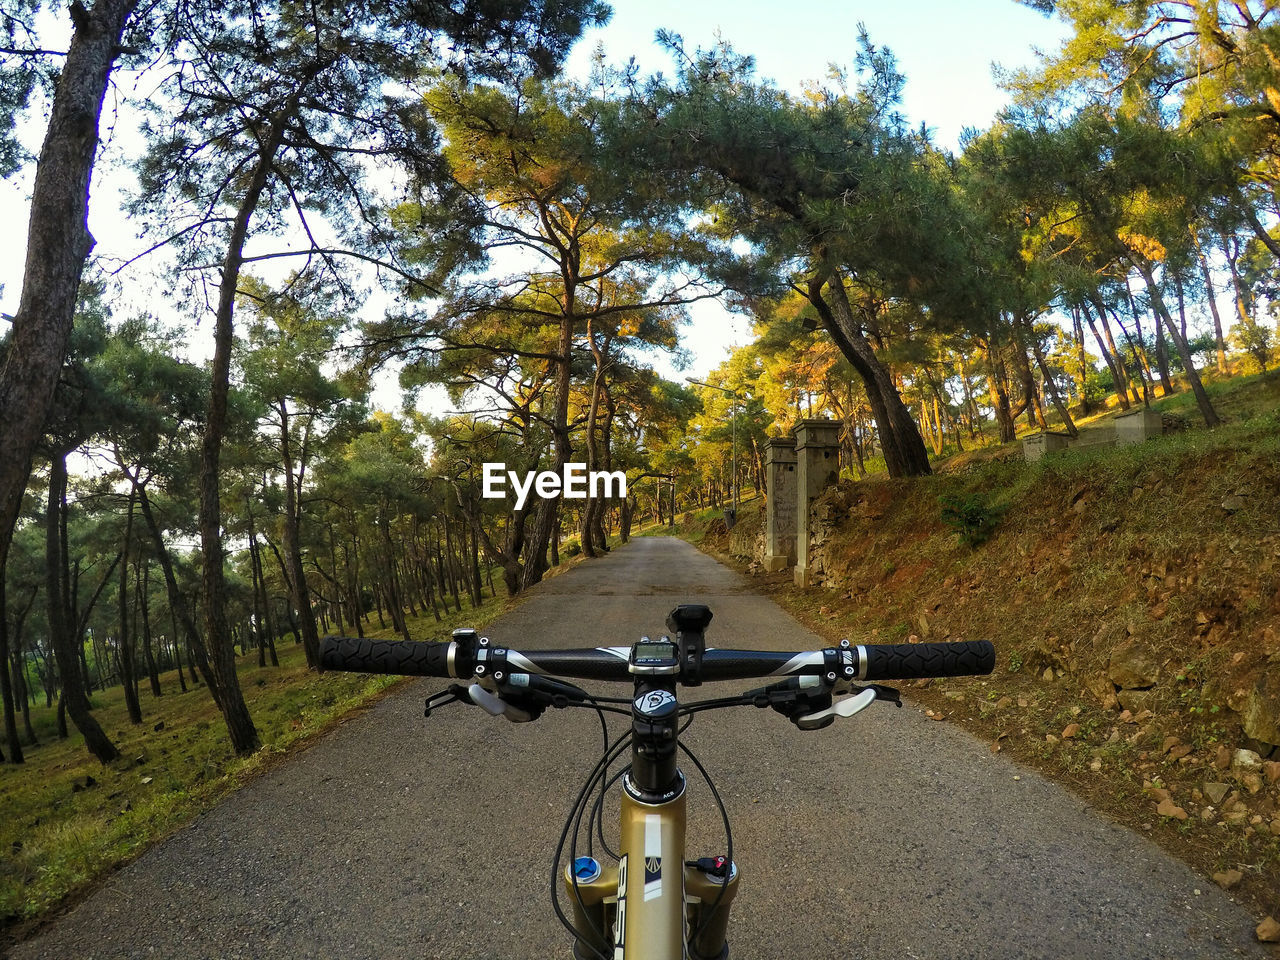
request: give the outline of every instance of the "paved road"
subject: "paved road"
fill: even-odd
[[[731,929],[731,951],[736,958],[1198,958],[1272,956],[1252,941],[1253,920],[1220,891],[1144,839],[1107,822],[1065,791],[1005,759],[957,728],[927,720],[917,709],[875,705],[858,718],[804,735],[772,712],[743,709],[703,715],[685,737],[714,775],[729,806],[743,878]],[[568,942],[548,905],[550,850],[599,742],[598,723],[585,711],[550,711],[536,724],[511,725],[466,707],[422,719],[420,699],[439,684],[426,681],[388,699],[244,789],[115,876],[77,909],[13,952],[15,958],[473,958],[522,960],[568,956]],[[487,632],[504,643],[528,647],[627,642],[642,633],[658,634],[667,611],[679,601],[706,602],[717,614],[708,634],[712,645],[807,648],[823,644],[731,571],[675,539],[642,539],[543,585]],[[691,783],[691,854],[719,852],[718,827],[705,786]]]

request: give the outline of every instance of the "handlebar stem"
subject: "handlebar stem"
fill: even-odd
[[[682,779],[676,764],[677,745],[678,703],[675,691],[676,679],[672,677],[637,677],[632,708],[633,749],[631,774],[625,780],[626,787],[638,801],[651,804],[666,802],[676,796],[682,788]]]

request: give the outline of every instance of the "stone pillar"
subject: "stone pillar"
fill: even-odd
[[[796,549],[797,561],[794,573],[794,581],[798,586],[807,587],[810,582],[810,506],[813,500],[838,479],[839,423],[824,419],[800,420],[795,426],[797,467],[797,516]]]
[[[763,564],[767,571],[779,571],[792,565],[796,559],[797,460],[795,440],[790,438],[775,438],[767,441],[765,458],[767,488],[766,551]]]

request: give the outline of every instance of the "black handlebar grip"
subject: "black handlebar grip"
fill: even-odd
[[[865,652],[865,662],[859,678],[867,681],[981,675],[991,674],[995,664],[995,648],[989,640],[948,643],[942,642],[931,643],[867,645],[862,648]]]
[[[442,677],[449,677],[448,652],[451,644],[444,642],[426,642],[329,636],[321,640],[320,659],[324,669],[369,673]]]

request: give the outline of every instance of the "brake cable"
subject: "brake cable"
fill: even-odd
[[[593,808],[591,820],[588,825],[588,835],[590,840],[593,828],[605,853],[612,859],[616,861],[620,858],[609,846],[604,835],[604,826],[603,805],[609,790],[624,776],[630,771],[629,764],[611,777],[607,782],[603,783]],[[588,854],[592,856],[592,849],[589,843]]]
[[[733,873],[733,846],[731,825],[725,806],[708,772],[692,751],[682,742],[677,741],[677,746],[693,763],[706,783],[720,812],[726,835],[727,859],[726,875],[715,898],[709,908],[704,908],[702,924],[688,937],[687,943],[693,943],[701,935],[726,893]]]
[[[572,828],[574,835],[570,848],[571,856],[576,857],[576,835],[578,831],[575,825],[580,825],[581,811],[585,798],[594,792],[595,782],[605,774],[609,765],[630,746],[632,732],[628,727],[606,750],[591,772],[571,807],[553,857],[551,876],[552,905],[557,917],[566,929],[577,937],[576,928],[564,913],[558,899],[559,868],[566,841]],[[574,883],[575,895],[581,908],[586,909]],[[604,932],[593,928],[593,932],[598,933],[601,941],[606,940]],[[602,960],[609,960],[606,954],[595,951]]]

